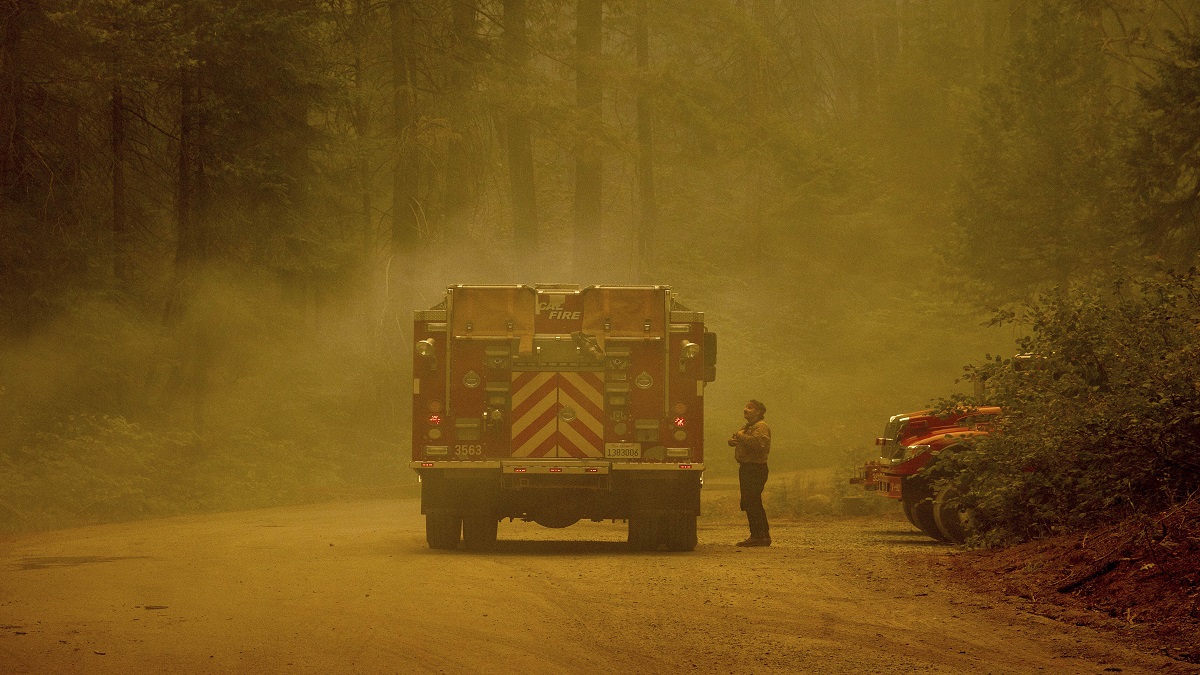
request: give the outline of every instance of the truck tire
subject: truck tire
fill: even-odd
[[[946,540],[958,544],[963,544],[974,531],[975,527],[973,513],[959,504],[959,492],[950,486],[940,491],[934,501],[933,512],[934,518],[939,530]]]
[[[901,500],[901,505],[902,511],[907,520],[916,528],[917,525],[913,515],[911,503],[907,500]]]
[[[628,519],[628,531],[627,540],[630,548],[635,551],[648,551],[656,549],[658,545],[658,524],[654,512],[644,511],[631,514]]]
[[[463,522],[461,516],[455,513],[446,511],[434,511],[426,514],[426,537],[428,545],[432,549],[452,550],[457,548],[460,540]]]
[[[923,533],[939,541],[945,540],[934,518],[934,499],[927,481],[920,477],[906,478],[902,486],[902,502],[905,508],[906,515],[910,515],[910,521]]]
[[[498,528],[498,520],[492,514],[470,514],[464,517],[462,522],[463,542],[465,549],[473,551],[484,551],[493,548],[497,540]]]
[[[913,518],[916,525],[922,532],[934,539],[940,541],[946,541],[946,538],[938,527],[934,515],[934,499],[927,497],[915,503],[912,508]]]
[[[698,543],[697,530],[697,520],[695,514],[675,512],[670,512],[663,515],[666,544],[666,548],[670,551],[693,551]]]

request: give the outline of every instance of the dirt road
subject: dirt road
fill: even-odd
[[[625,550],[623,524],[587,523],[556,531],[525,523],[501,523],[499,549],[484,555],[426,549],[417,500],[401,499],[274,509],[91,527],[0,540],[0,671],[12,673],[393,673],[612,672],[825,673],[858,672],[992,673],[1192,673],[1186,666],[1114,644],[1097,632],[1032,616],[920,574],[922,557],[947,554],[898,519],[880,517],[772,524],[776,545],[768,549],[736,549],[745,527],[738,519],[701,519],[700,546],[692,553],[632,553]]]

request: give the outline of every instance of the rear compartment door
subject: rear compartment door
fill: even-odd
[[[547,458],[561,457],[580,458],[604,457],[604,378],[602,372],[584,371],[549,372],[545,371],[512,372],[512,453],[514,457]]]

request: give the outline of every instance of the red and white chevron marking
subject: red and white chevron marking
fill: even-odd
[[[602,373],[592,372],[513,372],[512,377],[512,455],[520,457],[603,457],[603,397],[604,383]]]

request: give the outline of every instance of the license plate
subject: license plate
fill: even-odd
[[[606,458],[641,458],[641,445],[638,443],[605,443],[605,454]]]

